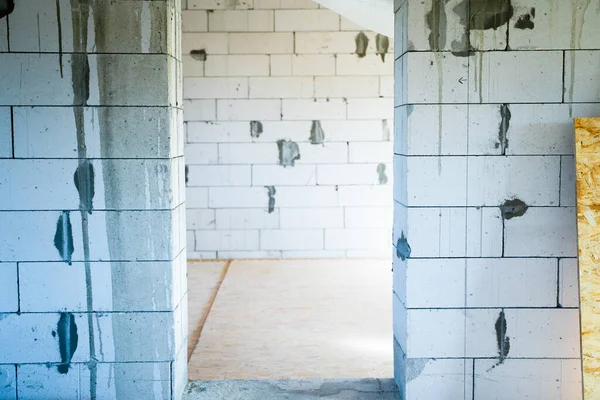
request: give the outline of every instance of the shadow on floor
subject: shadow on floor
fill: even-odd
[[[225,380],[203,381],[189,381],[183,400],[283,400],[287,399],[304,400],[323,398],[345,400],[402,400],[393,379],[364,379],[360,380]]]

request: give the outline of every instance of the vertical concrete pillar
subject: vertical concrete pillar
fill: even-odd
[[[401,0],[396,2],[395,211],[394,313],[396,380],[406,399],[581,398],[580,341],[577,284],[577,250],[572,117],[600,115],[600,51],[596,50],[600,17],[598,1],[472,0]]]
[[[180,0],[8,0],[0,4],[0,292],[0,398],[48,398],[60,394],[61,398],[113,398],[166,399],[179,398],[186,382],[186,303],[185,224],[180,49]]]

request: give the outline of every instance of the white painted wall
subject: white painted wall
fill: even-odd
[[[226,2],[189,0],[183,15],[184,102],[187,139],[185,151],[188,174],[187,192],[188,258],[257,258],[390,257],[392,213],[393,51],[392,40],[384,61],[376,52],[375,33],[365,32],[369,40],[366,57],[360,59],[355,53],[359,27],[311,1],[246,0],[232,6]],[[293,167],[279,165],[278,140],[297,142],[300,156]],[[320,122],[325,138],[323,144],[310,144],[312,121]],[[261,123],[262,133],[257,138],[251,135],[251,120]],[[199,61],[189,54],[196,49],[206,51],[206,61]],[[269,212],[269,185],[275,189],[273,211]]]
[[[512,4],[512,17],[494,29],[466,29],[464,20],[475,24],[481,15],[494,16],[493,2],[471,2],[471,16],[462,0],[396,1],[396,43],[395,222],[394,299],[396,380],[408,399],[581,399],[580,343],[577,277],[577,245],[573,148],[574,137],[573,116],[600,116],[600,54],[597,50],[600,2],[596,1],[551,1],[517,0],[496,3]],[[521,216],[510,216],[505,202],[519,199],[529,207]],[[489,5],[488,14],[473,12],[476,5]],[[534,22],[520,30],[518,20]],[[437,46],[435,30],[441,32]]]

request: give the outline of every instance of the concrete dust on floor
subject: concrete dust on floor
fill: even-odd
[[[389,378],[393,376],[392,308],[392,281],[391,262],[386,260],[248,260],[232,262],[214,301],[188,365],[190,380],[237,379],[342,379]],[[190,281],[188,287],[190,303],[196,298],[192,293],[198,290],[191,278],[195,267],[189,267]],[[191,315],[192,311],[203,307],[190,304],[190,320],[199,318]],[[207,274],[214,283],[214,275]]]
[[[232,380],[210,381],[189,381],[183,400],[285,400],[289,399],[298,400],[306,400],[323,398],[341,400],[402,400],[393,379],[364,379],[362,380],[335,380],[309,381],[305,380],[295,381],[288,380],[270,381],[236,381]]]

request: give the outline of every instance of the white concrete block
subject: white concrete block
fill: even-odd
[[[576,182],[575,161],[573,156],[562,156],[561,159],[560,194],[560,206],[575,206],[577,199]]]
[[[507,326],[506,335],[510,341],[510,347],[507,358],[579,358],[580,352],[579,312],[575,309],[508,309],[504,311]],[[476,310],[467,310],[467,316],[466,357],[498,357],[498,346],[496,335],[489,335],[495,331],[495,325],[502,309],[478,309]]]
[[[531,20],[534,25],[533,29],[511,29],[510,36],[510,49],[522,49],[526,50],[535,49],[598,49],[595,40],[600,34],[599,24],[600,18],[594,7],[584,6],[573,9],[573,4],[554,0],[550,3],[539,0],[527,1],[519,0],[513,3],[516,11],[509,24],[514,24],[524,15],[531,14],[531,10],[539,10]],[[570,34],[557,34],[563,33],[577,32],[577,40],[573,40]],[[574,15],[576,18],[560,18],[565,15]],[[546,12],[540,13],[546,6],[550,6]]]
[[[401,125],[397,125],[396,140],[396,152],[401,154],[402,143],[400,137],[406,137],[406,153],[410,155],[463,155],[467,153],[467,122],[469,121],[466,107],[458,105],[411,105],[399,108],[404,115],[397,115],[396,118],[406,118],[406,131]]]
[[[189,252],[191,252],[195,250],[195,232],[193,231],[188,230],[187,232],[186,230],[186,250]]]
[[[558,400],[565,399],[582,400],[581,365],[580,360],[533,360],[521,359],[519,360],[507,360],[499,366],[497,360],[475,360],[475,398],[493,398],[499,400],[506,400],[520,398]]]
[[[548,208],[529,208],[524,216],[505,221],[505,231],[504,252],[505,256],[560,256],[573,257],[577,256],[577,249],[576,210],[571,207],[550,207]]]
[[[282,102],[282,120],[320,120],[324,119],[335,120],[341,120],[346,119],[346,103],[341,99],[320,100],[314,99],[284,99]]]
[[[188,165],[194,165],[213,164],[217,163],[218,155],[217,144],[187,144],[185,147],[185,160]]]
[[[292,55],[288,54],[275,54],[270,56],[270,76],[292,76]]]
[[[341,19],[340,26],[340,30],[343,31],[359,31],[364,29],[365,28],[352,21],[342,16]]]
[[[211,208],[246,208],[250,207],[263,208],[268,209],[268,190],[264,187],[211,187],[209,190],[209,204]],[[276,206],[279,207],[279,197],[281,189],[277,187],[276,200]]]
[[[344,212],[343,208],[318,208],[313,207],[309,208],[285,208],[281,209],[281,229],[300,229],[323,228],[342,228],[344,225]]]
[[[393,161],[393,142],[372,142],[370,143],[349,143],[349,159],[350,163],[371,163],[375,162],[380,163],[389,163]]]
[[[0,95],[0,105],[73,105],[73,91],[71,87],[71,66],[72,58],[67,55],[63,56],[63,75],[61,79],[59,57],[53,54],[41,54],[33,56],[28,54],[20,53],[11,54],[3,52],[0,56],[0,62],[3,66],[0,76],[0,85],[4,88]]]
[[[255,251],[218,251],[219,259],[226,260],[232,260],[240,259],[244,260],[253,259],[278,259],[282,258],[281,253],[283,252],[274,250],[266,251],[262,251],[259,250]]]
[[[379,95],[383,97],[388,97],[393,98],[394,96],[394,79],[393,75],[389,76],[380,76],[380,91]]]
[[[338,54],[336,57],[336,73],[340,76],[359,76],[364,75],[369,76],[376,75],[393,76],[394,72],[394,63],[391,57],[387,58],[385,62],[382,61],[380,57],[369,57],[359,58],[353,54]]]
[[[209,121],[205,122],[197,122],[193,121],[187,123],[187,143],[218,143],[237,142],[235,143],[252,142],[250,122],[228,122],[224,121],[216,122]]]
[[[17,394],[16,365],[6,365],[4,366],[0,366],[0,382],[2,382],[2,387],[0,390],[0,397],[7,400],[17,400]]]
[[[206,59],[204,72],[205,76],[233,77],[238,76],[269,76],[269,55],[212,55]],[[186,65],[184,61],[184,66]]]
[[[564,101],[568,103],[587,102],[600,102],[600,87],[598,83],[594,78],[594,74],[590,71],[596,71],[600,66],[600,52],[595,50],[585,51],[569,51],[565,53]]]
[[[269,164],[273,165],[278,163],[278,149],[276,143],[219,143],[219,156],[218,160],[219,164]]]
[[[0,25],[0,51],[3,52],[7,52],[8,50],[8,20],[1,22]]]
[[[261,250],[316,250],[324,248],[324,234],[322,229],[282,229],[280,230],[262,230],[260,233]]]
[[[533,156],[525,157],[485,157],[469,157],[468,174],[468,199],[469,205],[480,206],[495,206],[503,204],[508,200],[519,199],[531,206],[555,206],[559,204],[560,170],[560,157],[551,156],[537,157]]]
[[[393,99],[387,98],[359,99],[353,98],[348,100],[348,106],[347,115],[349,120],[360,119],[386,119],[390,120],[393,119],[394,113],[394,106]]]
[[[408,310],[408,315],[407,328],[408,332],[407,343],[407,358],[461,358],[465,356],[465,310],[450,310]]]
[[[184,117],[185,121],[203,121],[212,120],[216,119],[216,100],[184,100],[183,104],[184,112]]]
[[[190,260],[217,260],[218,258],[216,250],[212,252],[208,251],[199,252],[188,250],[187,253],[187,259]]]
[[[97,355],[100,362],[112,362],[116,361],[129,362],[138,362],[171,361],[175,355],[175,344],[179,341],[178,337],[173,338],[173,331],[169,329],[164,329],[165,325],[171,327],[175,325],[173,313],[147,312],[141,313],[131,312],[129,313],[119,313],[99,314],[95,320],[96,338],[96,349],[100,348],[99,344],[103,342],[103,352]],[[119,344],[120,339],[129,344],[126,352],[115,349],[115,344]],[[142,337],[146,339],[142,342],[133,342],[122,337]],[[144,333],[145,328],[149,331]]]
[[[211,209],[186,209],[186,215],[187,229],[200,230],[211,230],[216,229],[216,223],[215,210]]]
[[[217,100],[217,115],[219,120],[224,121],[241,121],[264,120],[280,120],[282,111],[281,100],[262,100],[252,99],[250,100]]]
[[[374,119],[370,120],[322,121],[321,125],[326,137],[326,141],[333,142],[337,141],[346,142],[366,141],[370,142],[375,141],[383,141],[390,140],[390,136],[393,135],[394,126],[392,120],[378,120]]]
[[[188,33],[184,32],[182,35],[182,55],[189,55],[192,50],[205,50],[208,56],[219,54],[228,54],[229,50],[229,37],[227,33]]]
[[[351,186],[339,186],[338,190],[339,196],[339,202],[340,206],[391,206],[393,202],[392,189],[392,185],[379,185],[375,186],[363,185]]]
[[[407,80],[405,88],[408,103],[412,104],[427,103],[466,103],[468,98],[469,64],[466,57],[457,57],[449,53],[413,52],[405,54],[406,62],[406,72]],[[431,76],[436,78],[427,80],[419,79],[412,79],[412,77],[422,77]],[[441,81],[441,86],[437,83]]]
[[[467,200],[466,196],[467,174],[467,161],[466,157],[408,157],[406,161],[407,165],[407,174],[406,181],[408,197],[408,205],[413,206],[459,206],[464,205]]]
[[[468,113],[468,127],[467,131],[468,141],[468,145],[467,149],[463,151],[463,155],[468,152],[469,155],[499,155],[512,154],[510,150],[513,144],[509,136],[509,132],[504,132],[506,127],[512,135],[511,128],[518,123],[515,118],[507,118],[512,112],[513,105],[477,104],[478,105],[460,106],[463,111]],[[502,114],[503,112],[507,114],[503,123]]]
[[[280,226],[279,222],[280,218],[280,214],[279,210],[275,210],[269,214],[267,208],[235,208],[231,209],[216,209],[216,226],[218,230],[243,229],[278,229]]]
[[[251,77],[249,80],[249,98],[264,99],[289,98],[293,99],[302,98],[311,98],[314,94],[314,86],[312,77],[268,77],[264,78],[256,77]]]
[[[311,0],[254,0],[254,7],[258,9],[315,9],[319,8],[319,4]]]
[[[13,146],[12,137],[13,133],[12,122],[12,115],[10,107],[0,107],[0,158],[9,158],[13,156]]]
[[[299,186],[314,185],[317,181],[317,170],[314,165],[297,165],[293,167],[288,167],[264,165],[252,165],[252,181],[253,185],[264,186],[269,186],[273,185],[278,186]]]
[[[406,271],[406,303],[408,308],[460,308],[465,307],[465,288],[466,264],[465,260],[455,259],[409,259]]]
[[[90,395],[89,380],[82,382],[80,371],[82,364],[71,364],[67,374],[58,373],[56,365],[49,368],[43,364],[35,364],[27,365],[18,365],[18,373],[15,380],[18,387],[18,396],[22,399],[38,399],[47,397],[48,393],[59,393],[62,399],[77,399]]]
[[[4,364],[13,363],[61,363],[59,347],[58,325],[61,315],[57,313],[37,314],[5,314],[0,324],[0,337],[3,341],[10,342],[12,346],[8,346],[0,353],[0,361]],[[77,326],[78,342],[77,347],[72,355],[71,362],[76,363],[89,361],[88,329],[87,316],[80,314],[69,314],[73,319],[73,323]],[[51,366],[56,373],[56,366]],[[78,366],[72,365],[75,370]],[[48,369],[45,365],[43,369]]]
[[[328,9],[319,9],[317,10],[275,10],[275,30],[289,32],[310,31],[336,31],[340,29],[340,15]]]
[[[337,259],[346,257],[344,250],[292,250],[290,251],[282,251],[282,258],[287,259],[287,258],[300,259]]]
[[[182,30],[184,33],[197,32],[208,32],[208,16],[207,11],[197,10],[182,10]]]
[[[376,185],[382,183],[381,178],[384,174],[389,179],[393,178],[391,165],[382,164],[337,164],[325,165],[317,165],[317,185]],[[383,165],[385,168],[379,166]]]
[[[259,248],[259,230],[250,230],[225,230],[203,231],[196,231],[196,251],[215,251],[229,250],[234,251],[251,250],[255,250]]]
[[[533,155],[538,154],[563,154],[570,155],[574,153],[573,126],[572,119],[569,115],[569,106],[564,104],[515,104],[509,106],[511,114],[510,126],[508,130],[508,143],[507,154]],[[587,115],[593,115],[591,110],[586,110]],[[574,111],[574,116],[579,113]]]
[[[275,33],[229,33],[229,54],[289,54],[293,53],[294,47],[294,38],[291,32],[279,32]]]
[[[247,78],[184,78],[184,97],[187,99],[223,99],[248,98],[248,82]]]
[[[274,22],[273,11],[260,10],[228,10],[220,11],[214,11],[209,13],[209,26],[211,32],[245,32],[249,31],[260,32],[264,32],[273,31]]]
[[[471,259],[467,260],[467,307],[552,307],[556,306],[557,290],[556,280],[557,274],[557,263],[555,259]]]
[[[218,10],[234,8],[235,9],[240,9],[244,10],[253,8],[254,0],[239,0],[234,4],[226,0],[188,0],[188,9]]]
[[[182,66],[183,78],[192,77],[201,77],[205,76],[205,62],[200,60],[196,59],[189,55],[182,55]]]
[[[295,186],[278,186],[276,195],[276,207],[286,208],[287,207],[337,207],[338,203],[338,192],[334,186]]]
[[[366,97],[375,98],[379,97],[378,77],[372,76],[351,76],[347,77],[333,76],[315,77],[315,96],[321,98],[345,98]]]
[[[465,257],[466,225],[466,210],[459,208],[410,208],[407,212],[407,221],[400,221],[401,213],[396,215],[394,244],[396,244],[402,233],[396,227],[408,226],[408,232],[404,232],[412,250],[411,257]]]
[[[389,249],[391,245],[391,233],[389,229],[373,228],[355,228],[351,229],[325,229],[325,249],[337,250],[340,249],[363,250],[378,249],[382,248]]]
[[[17,312],[19,308],[18,280],[17,273],[17,263],[0,263],[0,312],[6,313],[13,312]]]
[[[298,54],[354,54],[356,49],[355,38],[359,32],[297,32],[295,35],[296,40],[295,51]],[[369,39],[369,43],[367,49],[367,55],[375,55],[375,33],[371,32],[365,32]]]
[[[467,240],[466,244],[468,257],[501,257],[503,254],[503,233],[504,235],[503,221],[500,208],[494,207],[478,207],[474,208],[467,208]]]
[[[335,56],[326,54],[295,54],[291,56],[292,70],[292,74],[295,76],[331,76],[335,75]]]
[[[165,286],[165,282],[173,277],[174,262],[133,263],[114,263],[92,262],[90,266],[93,289],[93,311],[171,311],[175,297],[175,288]],[[87,302],[85,266],[83,262],[76,262],[67,267],[64,263],[20,263],[19,272],[21,312],[88,312]],[[133,292],[125,283],[121,288],[112,280],[116,277],[121,277],[136,281],[136,285],[143,290]],[[112,297],[113,290],[121,293],[116,300]]]
[[[338,163],[342,164],[348,162],[348,145],[345,143],[327,143],[323,145],[315,145],[308,143],[299,143],[301,158],[298,162],[299,165],[306,164],[325,164]]]
[[[531,57],[529,53],[521,52],[493,52],[477,53],[469,65],[469,102],[474,103],[532,103],[541,102],[548,103],[552,102],[557,103],[562,101],[562,52],[549,51],[536,53],[536,57]]]
[[[208,188],[197,188],[191,187],[185,189],[186,196],[185,205],[188,208],[208,208]]]
[[[387,207],[384,206],[380,207],[345,207],[344,212],[344,226],[348,228],[391,228],[393,223],[393,218],[392,207]]]
[[[579,285],[578,260],[571,258],[559,259],[559,291],[558,302],[561,307],[571,307],[575,308],[579,307],[580,302]]]
[[[427,400],[432,399],[443,400],[459,399],[472,400],[473,377],[472,364],[471,360],[441,359],[407,359],[407,369],[406,398],[410,398]]]
[[[188,185],[191,187],[198,186],[246,186],[251,184],[251,167],[247,165],[231,166],[233,165],[208,165],[206,166],[190,166],[188,175],[189,179]]]

